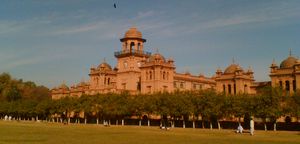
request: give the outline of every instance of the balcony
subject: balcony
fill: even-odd
[[[118,58],[122,57],[133,56],[148,57],[151,55],[151,52],[142,51],[130,50],[132,51],[126,50],[124,51],[120,51],[114,52],[114,56]]]

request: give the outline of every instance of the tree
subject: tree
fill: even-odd
[[[257,103],[257,110],[256,115],[261,118],[263,119],[264,123],[265,130],[267,130],[266,122],[267,118],[270,118],[273,122],[274,126],[274,130],[276,130],[276,119],[278,119],[282,114],[282,106],[281,108],[282,100],[282,93],[280,89],[279,88],[265,87],[258,96]]]

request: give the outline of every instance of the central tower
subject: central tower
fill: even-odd
[[[119,39],[122,43],[122,47],[121,51],[118,51],[114,54],[117,59],[117,89],[120,90],[127,90],[131,92],[135,92],[140,91],[141,87],[141,69],[140,71],[141,62],[149,57],[151,54],[150,52],[146,52],[142,49],[144,49],[144,44],[147,40],[142,38],[142,33],[139,31],[134,27],[132,27],[125,33],[124,38]]]

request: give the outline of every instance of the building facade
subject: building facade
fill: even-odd
[[[250,94],[254,94],[256,93],[254,81],[255,81],[254,78],[252,69],[250,67],[248,70],[244,71],[243,68],[238,65],[233,63],[224,70],[224,72],[223,73],[221,69],[217,69],[215,78],[216,84],[216,89],[218,92],[222,92],[228,94],[234,94],[232,95],[239,94],[245,94],[243,93]]]
[[[292,56],[291,52],[290,51],[290,55],[284,60],[280,63],[280,66],[277,66],[274,59],[270,67],[270,73],[271,83],[272,87],[280,87],[286,95],[288,95],[292,94],[298,89],[300,89],[300,59],[298,59]]]
[[[88,82],[82,82],[76,85],[69,87],[64,84],[58,87],[52,89],[52,99],[58,99],[67,96],[74,96],[78,97],[84,94],[91,95],[102,93],[108,93],[110,92],[119,93],[123,91],[127,91],[133,94],[143,93],[141,94],[160,92],[174,92],[175,90],[182,91],[212,89],[216,89],[216,82],[214,78],[208,78],[203,75],[195,76],[188,73],[177,73],[174,60],[170,58],[166,59],[163,55],[157,52],[153,54],[144,50],[144,44],[147,40],[142,37],[142,33],[132,26],[125,34],[124,37],[120,40],[122,44],[121,50],[114,53],[114,55],[117,60],[117,65],[113,69],[105,60],[97,67],[91,67],[89,75],[90,78]]]

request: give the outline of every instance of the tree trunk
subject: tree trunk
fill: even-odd
[[[148,119],[148,126],[150,126],[150,119]]]
[[[124,126],[124,119],[122,119],[122,126]]]
[[[264,128],[266,132],[267,130],[267,126],[265,121],[264,123]]]
[[[68,117],[68,123],[70,123],[70,117]]]
[[[84,121],[84,123],[87,124],[87,118],[85,116]]]
[[[139,126],[141,126],[141,119],[139,119]]]
[[[116,121],[116,125],[118,125],[118,118]]]
[[[217,120],[218,125],[218,129],[221,130],[220,122],[218,121]]]
[[[205,129],[204,123],[205,124],[203,120],[202,121],[202,128]]]
[[[183,128],[185,128],[185,120],[183,120]]]
[[[193,120],[193,128],[195,128],[195,120]]]
[[[210,129],[212,130],[213,129],[211,120],[210,122]]]
[[[36,117],[36,121],[40,120],[39,119],[37,115]]]
[[[110,127],[111,123],[111,122],[110,119],[108,124]]]
[[[98,126],[99,123],[99,118],[97,116],[96,122]]]
[[[277,124],[275,120],[274,125],[274,131],[278,130],[277,129]]]
[[[264,127],[265,131],[267,131],[266,118],[264,120]]]

